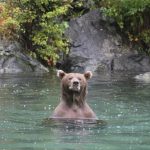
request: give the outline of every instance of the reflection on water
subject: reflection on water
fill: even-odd
[[[150,134],[150,84],[148,83],[138,82],[134,80],[132,74],[126,74],[104,75],[100,74],[95,76],[89,83],[88,103],[96,113],[100,120],[104,120],[108,123],[105,126],[88,123],[84,123],[80,122],[76,123],[72,122],[54,122],[48,121],[43,124],[43,119],[49,117],[59,101],[60,92],[59,81],[52,72],[51,74],[39,75],[28,74],[12,75],[6,75],[0,76],[0,150],[150,150],[150,144],[149,140]]]
[[[47,118],[43,119],[41,126],[42,125],[46,127],[50,127],[59,128],[59,130],[61,130],[68,129],[66,130],[74,129],[75,131],[88,129],[90,128],[94,129],[95,128],[101,128],[101,129],[106,127],[107,126],[107,122],[103,120],[99,120],[83,119],[64,119],[58,118],[60,119],[56,118]]]

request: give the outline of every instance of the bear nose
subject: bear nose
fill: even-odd
[[[75,81],[74,80],[73,85],[78,85],[79,83],[79,81]]]

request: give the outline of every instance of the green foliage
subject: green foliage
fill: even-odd
[[[1,37],[5,35],[12,38],[16,37],[24,43],[26,49],[28,49],[32,56],[37,57],[42,60],[48,61],[49,65],[53,65],[57,61],[59,57],[59,53],[62,52],[67,53],[69,50],[69,41],[64,37],[64,33],[68,25],[67,21],[70,17],[75,16],[76,12],[74,11],[74,7],[79,8],[83,6],[82,0],[77,1],[69,0],[35,0],[37,1],[29,0],[7,0],[6,2],[0,3],[0,14],[1,12],[0,21],[0,29]]]
[[[111,17],[115,19],[119,26],[122,31],[125,31],[126,34],[128,34],[130,40],[136,42],[138,42],[143,41],[146,45],[149,41],[150,33],[148,30],[150,27],[150,16],[149,18],[150,10],[150,0],[102,0],[101,4],[102,6],[102,8],[101,8],[106,15]]]
[[[143,30],[143,31],[140,35],[142,40],[143,39],[144,40],[146,44],[150,47],[150,29],[146,29],[148,30]]]
[[[7,39],[13,39],[14,37],[18,37],[17,32],[20,28],[20,24],[19,23],[15,17],[15,14],[19,13],[19,12],[18,8],[11,8],[7,6],[9,5],[5,5],[7,4],[3,2],[3,4],[1,1],[0,6],[0,34],[1,38],[3,38],[7,37]]]
[[[12,39],[16,38],[21,41],[24,45],[25,49],[29,50],[29,53],[33,56],[45,61],[50,65],[53,65],[59,58],[59,53],[67,53],[69,50],[69,42],[64,35],[64,33],[68,25],[67,21],[71,18],[82,15],[90,9],[85,7],[87,1],[79,0],[32,0],[7,0],[0,3],[0,35],[2,39],[6,37]],[[95,2],[95,7],[101,7],[101,8],[105,14],[115,19],[119,26],[121,30],[127,34],[130,41],[139,42],[143,42],[146,46],[150,47],[150,16],[149,18],[150,10],[150,0],[92,0],[88,0],[92,3]]]

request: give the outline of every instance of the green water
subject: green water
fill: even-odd
[[[59,81],[54,74],[36,75],[27,74],[25,75],[10,75],[0,76],[0,150],[150,150],[150,83],[144,83],[135,81],[132,75],[114,75],[110,76],[104,75],[95,76],[89,83],[89,91],[87,99],[89,104],[97,114],[98,118],[107,122],[107,126],[103,127],[101,125],[97,126],[85,124],[68,124],[60,125],[51,124],[47,126],[42,123],[44,118],[49,117],[59,101],[60,92]]]

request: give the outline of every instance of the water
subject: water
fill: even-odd
[[[60,92],[59,81],[55,75],[52,72],[51,74],[39,75],[25,74],[0,76],[0,150],[149,150],[150,148],[150,83],[138,82],[134,80],[132,75],[121,74],[109,75],[103,75],[95,76],[89,83],[89,91],[87,99],[89,104],[97,114],[98,118],[107,122],[107,126],[84,124],[48,124],[50,125],[43,124],[43,120],[51,115],[59,100]]]

